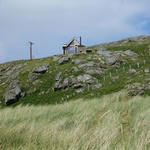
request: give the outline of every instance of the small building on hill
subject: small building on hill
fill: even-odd
[[[72,53],[85,53],[86,51],[86,47],[85,46],[81,44],[81,36],[80,38],[80,42],[77,41],[76,38],[74,38],[67,44],[63,44],[62,48],[63,50],[63,54]]]

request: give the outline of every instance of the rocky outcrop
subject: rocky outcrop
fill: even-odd
[[[39,74],[43,74],[46,73],[46,72],[48,69],[49,64],[42,64],[44,65],[37,66],[34,68],[32,72],[35,73]]]
[[[97,78],[90,76],[92,75],[86,74],[80,75],[76,77],[72,76],[66,77],[63,81],[62,79],[61,72],[59,72],[55,77],[54,91],[56,91],[62,89],[66,89],[70,87],[74,89],[82,88],[87,86],[88,85],[92,84],[97,81]]]
[[[6,90],[6,91],[4,95],[5,104],[8,106],[18,101],[21,96],[21,93],[20,84],[18,80],[14,80]]]
[[[129,96],[133,96],[140,95],[140,96],[144,95],[144,94],[146,90],[150,90],[150,85],[148,84],[137,83],[133,83],[133,84],[128,85],[127,84],[126,89],[128,89],[129,93],[128,91]]]

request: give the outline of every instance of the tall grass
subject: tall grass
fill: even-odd
[[[100,99],[87,100],[79,99],[79,100],[57,105],[37,106],[18,106],[14,108],[8,108],[0,110],[0,149],[5,150],[101,150],[115,150],[123,150],[127,149],[132,150],[146,150],[150,149],[150,97],[142,98],[144,97],[135,97],[129,99],[125,91],[115,93],[108,96],[105,96]]]

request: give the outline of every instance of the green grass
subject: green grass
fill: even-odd
[[[126,91],[122,91],[120,92],[105,96],[99,99],[98,98],[90,100],[78,99],[77,101],[73,101],[57,105],[33,106],[22,106],[20,105],[14,108],[8,108],[0,110],[0,148],[3,150],[35,150],[39,149],[44,150],[82,150],[80,149],[89,150],[104,150],[108,149],[113,150],[123,150],[127,149],[134,150],[150,149],[150,128],[149,124],[150,112],[150,97],[138,97],[129,98]]]
[[[145,74],[143,69],[149,68],[150,60],[150,53],[148,49],[148,46],[150,43],[147,39],[145,42],[139,43],[135,41],[131,41],[124,43],[121,41],[115,44],[108,44],[106,47],[111,51],[116,51],[120,50],[124,51],[129,49],[137,53],[139,55],[133,59],[135,59],[134,61],[131,56],[127,56],[123,57],[123,60],[127,60],[116,70],[116,68],[109,66],[100,63],[99,59],[102,56],[97,55],[96,52],[87,54],[78,54],[74,55],[72,59],[67,63],[63,65],[59,65],[57,61],[53,61],[53,57],[49,57],[41,59],[37,59],[32,61],[28,60],[22,60],[1,64],[0,67],[7,68],[11,66],[15,66],[21,64],[24,66],[18,70],[14,70],[12,74],[18,72],[19,70],[20,76],[14,79],[19,80],[22,91],[27,93],[25,97],[20,99],[17,103],[12,106],[21,105],[19,104],[25,105],[29,104],[34,105],[44,105],[49,104],[62,103],[62,101],[66,101],[75,100],[79,98],[98,98],[111,93],[119,91],[125,88],[126,85],[131,84],[136,82],[140,83],[147,84],[147,80],[150,78],[150,74]],[[55,83],[54,79],[56,74],[61,71],[62,73],[62,80],[72,75],[76,77],[79,75],[85,74],[84,70],[79,70],[78,72],[74,72],[72,68],[74,66],[78,67],[79,66],[70,62],[74,59],[79,59],[83,61],[82,63],[87,63],[92,61],[96,64],[101,66],[101,68],[105,69],[105,73],[101,75],[97,74],[93,74],[92,76],[98,79],[97,83],[101,83],[102,87],[100,89],[93,91],[90,89],[89,91],[87,86],[84,92],[79,94],[74,92],[76,91],[72,89],[66,90],[61,90],[54,92],[53,88]],[[37,75],[36,83],[32,82],[27,82],[29,75],[32,71],[34,67],[44,64],[45,63],[49,63],[49,68],[47,73],[41,75]],[[0,86],[0,101],[2,101],[1,107],[5,107],[3,97],[5,89],[8,87],[11,81],[6,82],[7,78],[3,79],[0,78],[1,81]],[[137,74],[129,74],[128,71],[130,66],[137,70]],[[144,95],[150,95],[150,91],[146,90]],[[96,49],[97,45],[89,48]],[[137,63],[141,66],[138,68]],[[4,69],[1,73],[5,73]],[[44,95],[40,95],[43,91]],[[119,78],[114,80],[117,76]],[[103,80],[105,76],[105,81]],[[64,55],[59,56],[63,57]],[[144,65],[144,61],[146,62]],[[111,73],[111,78],[110,76]]]

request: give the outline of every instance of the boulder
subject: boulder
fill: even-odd
[[[70,58],[71,57],[63,57],[59,59],[58,62],[60,65],[64,64],[68,62],[69,62]]]
[[[134,69],[130,69],[128,70],[129,74],[135,74],[136,72],[136,70]]]
[[[83,75],[81,75],[77,76],[77,81],[80,82],[88,84],[91,84],[95,82],[96,81],[98,80],[96,78],[91,76],[92,75],[86,74]]]
[[[97,51],[107,51],[107,48],[105,46],[101,45],[97,45],[96,47]]]
[[[19,84],[20,84],[18,80],[14,80],[16,81],[13,81],[7,89],[4,95],[5,104],[8,106],[18,101],[21,96],[21,90]]]
[[[138,55],[134,52],[130,50],[127,50],[123,53],[129,56],[136,56]]]
[[[113,65],[118,61],[118,57],[114,56],[110,57],[106,59],[106,64],[109,65]]]
[[[144,71],[145,73],[149,73],[150,71],[147,67]]]
[[[72,60],[73,65],[74,64],[78,64],[82,62],[82,60],[78,59],[74,59],[76,60]]]
[[[47,69],[48,71],[48,67],[49,65],[48,64],[44,64],[39,66],[38,66],[34,68],[32,72],[35,73],[39,74],[43,74],[46,73]]]
[[[108,51],[97,51],[98,54],[104,57],[108,57],[112,56],[112,52]]]

